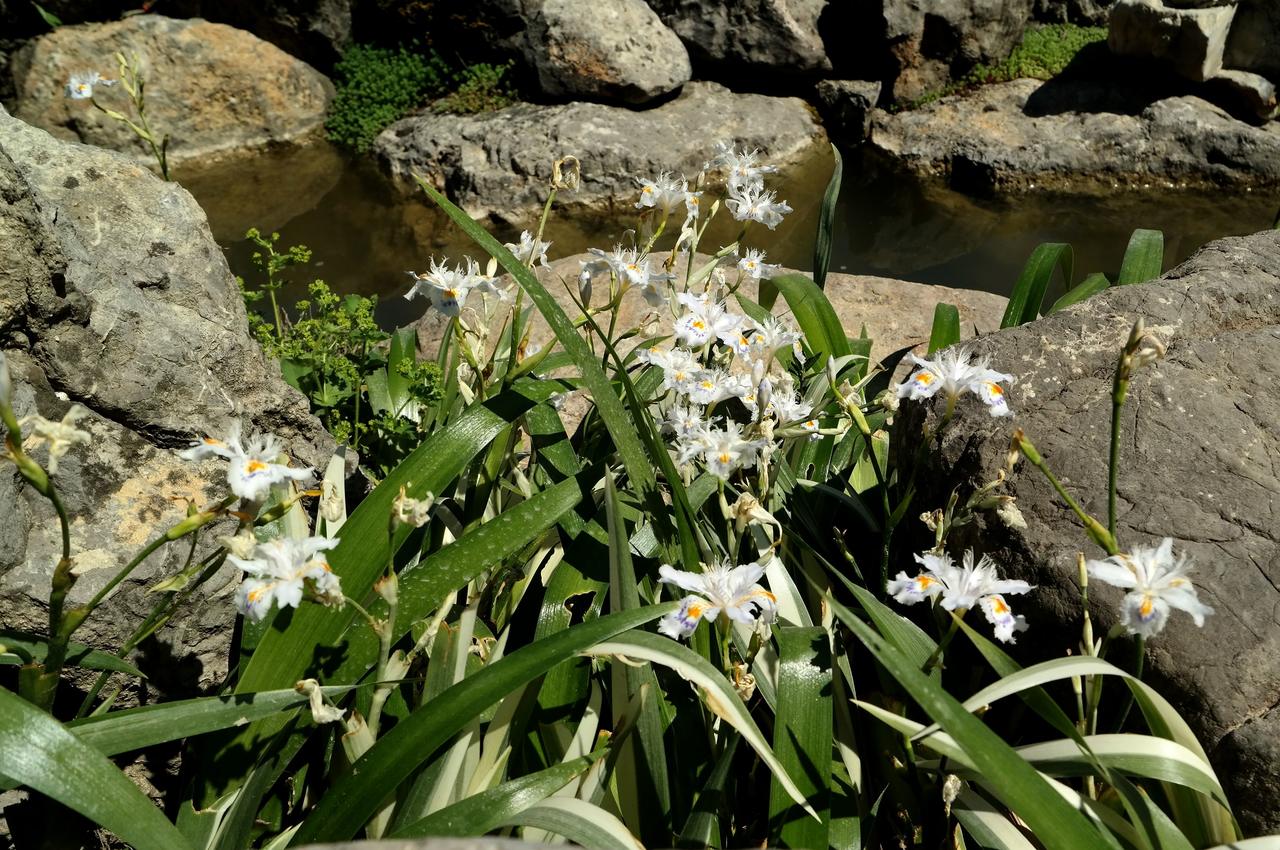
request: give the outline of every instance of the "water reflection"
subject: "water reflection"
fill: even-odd
[[[846,154],[844,187],[837,214],[831,269],[1007,294],[1033,247],[1044,241],[1069,241],[1076,249],[1076,280],[1091,271],[1116,273],[1132,228],[1154,228],[1165,232],[1167,269],[1213,238],[1254,232],[1270,225],[1277,199],[1252,193],[1211,195],[1186,192],[1121,193],[1101,198],[1061,198],[1033,195],[1003,202],[977,201],[935,184],[923,184],[859,154]],[[292,269],[293,297],[302,295],[306,281],[320,276],[338,291],[380,295],[379,320],[386,326],[402,325],[418,317],[426,306],[397,297],[407,289],[406,269],[424,269],[431,255],[455,258],[475,250],[470,240],[433,208],[425,197],[406,197],[391,187],[372,162],[347,156],[324,144],[302,150],[270,154],[249,163],[188,172],[177,176],[202,205],[235,273],[253,280],[258,276],[250,260],[254,246],[242,238],[249,225],[281,232],[283,245],[307,244],[317,261],[310,269]],[[780,195],[797,209],[774,233],[754,226],[747,243],[768,250],[770,261],[802,269],[810,268],[818,206],[831,166],[824,156],[777,180]],[[556,257],[617,243],[635,221],[628,204],[621,204],[616,219],[553,214],[547,229]],[[706,244],[718,245],[735,237],[737,225],[723,211]],[[515,240],[522,223],[489,222],[492,231],[503,241]],[[533,228],[536,214],[522,225]]]

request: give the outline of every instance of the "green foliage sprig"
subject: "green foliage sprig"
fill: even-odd
[[[430,97],[442,93],[450,77],[449,68],[434,51],[424,56],[404,47],[395,50],[358,44],[348,49],[336,65],[337,89],[326,127],[330,140],[361,152],[368,149],[379,132]]]
[[[438,113],[463,114],[474,114],[502,109],[515,101],[515,91],[506,75],[513,65],[509,62],[501,65],[479,64],[469,66],[461,70],[456,77],[456,88],[449,94],[433,103],[432,110]]]
[[[365,453],[365,469],[379,480],[413,449],[422,435],[418,409],[440,398],[440,368],[417,360],[411,328],[392,335],[380,329],[375,318],[376,298],[337,294],[321,279],[308,284],[308,298],[296,302],[292,319],[279,306],[277,292],[285,285],[284,270],[310,262],[312,252],[301,244],[277,250],[278,232],[265,237],[255,228],[245,235],[262,248],[251,259],[267,276],[259,289],[239,280],[249,313],[250,330],[268,354],[279,360],[284,379],[307,396],[313,410],[337,440]],[[264,318],[255,308],[267,296],[271,301],[271,319]]]

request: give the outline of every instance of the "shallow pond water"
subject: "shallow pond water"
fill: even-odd
[[[1098,198],[1067,198],[1031,195],[1005,201],[980,201],[898,174],[857,153],[848,153],[836,223],[831,270],[889,277],[1008,294],[1031,251],[1042,241],[1066,241],[1075,247],[1075,280],[1093,271],[1116,273],[1132,229],[1141,227],[1163,230],[1166,242],[1165,268],[1170,268],[1210,239],[1269,228],[1279,199],[1261,193],[1209,194],[1157,189]],[[300,150],[267,154],[250,161],[176,175],[207,211],[214,236],[224,248],[233,272],[251,281],[261,276],[250,260],[255,247],[243,237],[248,226],[281,232],[281,245],[304,244],[313,249],[313,266],[290,271],[294,298],[302,295],[304,282],[320,276],[338,291],[379,295],[378,321],[389,327],[406,324],[421,315],[427,303],[404,301],[408,269],[424,270],[431,255],[455,258],[475,251],[469,239],[433,209],[426,197],[405,197],[389,184],[371,160],[350,157],[325,144]],[[767,249],[770,261],[808,270],[811,266],[818,205],[831,167],[825,157],[771,183],[796,210],[774,233],[757,227],[748,236],[748,245]],[[635,221],[570,220],[554,214],[546,229],[554,257],[615,245]],[[721,212],[722,233],[709,234],[708,246],[734,238],[733,222]],[[514,239],[521,228],[499,223],[491,229],[502,240]],[[533,229],[536,215],[523,225]]]

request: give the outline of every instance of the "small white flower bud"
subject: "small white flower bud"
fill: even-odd
[[[305,679],[296,683],[295,690],[299,693],[308,697],[310,709],[315,723],[322,724],[342,721],[345,711],[325,703],[323,693],[316,679]]]
[[[555,161],[553,165],[552,188],[574,191],[579,188],[581,177],[581,163],[575,156],[569,155],[561,159]]]
[[[1007,527],[1014,530],[1024,530],[1028,527],[1024,518],[1012,497],[1008,497],[1007,501],[1003,501],[996,509],[996,514]]]

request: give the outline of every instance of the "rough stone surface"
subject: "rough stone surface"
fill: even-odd
[[[1018,80],[981,88],[971,95],[948,97],[920,109],[894,114],[876,112],[871,143],[882,153],[919,175],[945,178],[955,189],[974,194],[1015,194],[1036,189],[1102,194],[1119,187],[1246,188],[1280,184],[1280,129],[1273,122],[1261,128],[1236,120],[1219,107],[1193,96],[1158,97],[1099,81],[1050,81]]]
[[[858,26],[887,47],[885,78],[894,101],[910,101],[963,75],[978,63],[992,63],[1005,59],[1020,40],[1031,17],[1032,0],[870,0],[864,6],[866,19]],[[871,49],[878,52],[884,48],[874,44]]]
[[[350,42],[352,33],[352,0],[276,0],[270,3],[263,3],[256,0],[205,0],[201,4],[200,14],[212,21],[228,24],[253,33],[258,37],[279,47],[287,53],[322,69],[330,69]]]
[[[1048,23],[1072,23],[1093,26],[1106,24],[1114,0],[1036,0],[1033,13],[1037,20]]]
[[[975,327],[983,334],[999,327],[1007,299],[993,294],[869,276],[828,273],[825,291],[844,327],[855,330],[865,324],[873,345],[872,359],[880,359],[903,347],[927,341],[931,330],[934,308],[938,302],[953,303],[959,308],[961,326],[967,330]],[[539,279],[571,317],[579,312],[562,281],[568,281],[570,291],[577,291],[575,282],[583,260],[595,259],[586,253],[554,260],[548,268],[536,268]],[[417,323],[420,348],[425,352],[435,352],[448,325],[447,319],[435,311],[430,311]],[[636,327],[652,310],[637,292],[624,296],[618,322],[618,328]],[[536,316],[530,342],[541,345],[554,339],[541,317]],[[758,296],[758,286],[748,279],[740,291],[753,300]],[[599,306],[606,299],[603,285],[598,282],[593,304]],[[787,310],[785,299],[779,298],[775,308],[780,315]],[[503,277],[502,286],[513,283],[509,278]],[[726,270],[731,281],[734,277],[731,268]],[[665,261],[666,255],[660,253],[654,256]]]
[[[819,108],[824,120],[824,124],[833,139],[847,145],[854,145],[863,141],[869,136],[873,111],[880,96],[881,84],[877,81],[825,80],[817,83],[816,92]]]
[[[578,0],[546,0],[530,4],[522,46],[526,62],[532,69],[542,93],[558,98],[615,101],[639,104],[667,94],[689,81],[691,72],[688,54],[677,35],[667,28],[643,0],[595,0],[588,15]]]
[[[57,140],[0,111],[0,255],[0,346],[12,360],[18,411],[57,419],[76,401],[90,411],[79,424],[95,438],[62,458],[56,479],[72,517],[73,552],[84,575],[71,592],[72,603],[86,602],[143,543],[184,514],[183,496],[205,504],[226,493],[224,468],[215,460],[192,466],[170,451],[200,433],[223,433],[233,418],[283,436],[291,453],[305,465],[325,462],[333,442],[248,335],[243,303],[220,250],[209,234],[203,212],[182,188],[162,181],[119,154]],[[11,468],[0,471],[0,621],[9,627],[42,630],[57,528],[46,502],[23,485]],[[142,648],[140,663],[154,667],[153,688],[175,695],[208,685],[224,669],[233,616],[229,598],[207,598],[217,582],[197,593],[175,619]],[[165,548],[138,570],[75,635],[77,640],[106,649],[116,649],[156,602],[144,589],[172,571],[186,553]]]
[[[1275,458],[1280,456],[1280,401],[1267,388],[1280,378],[1280,232],[1215,241],[1155,283],[1116,288],[1038,322],[985,337],[973,348],[1016,377],[1010,395],[1014,422],[994,420],[963,404],[936,455],[915,479],[927,483],[916,499],[920,509],[942,504],[953,486],[990,480],[1004,461],[1013,425],[1022,428],[1066,486],[1094,516],[1106,516],[1106,468],[1112,375],[1117,354],[1137,317],[1168,346],[1167,357],[1135,376],[1123,414],[1118,536],[1122,549],[1171,537],[1198,565],[1192,575],[1202,600],[1217,610],[1201,630],[1176,611],[1163,632],[1147,643],[1147,677],[1173,702],[1200,737],[1248,835],[1280,829],[1280,533],[1275,522],[1280,491]],[[1024,604],[1038,645],[1078,642],[1079,601],[1074,554],[1101,555],[1038,471],[1023,462],[1010,482],[1029,527],[1024,532],[981,522],[952,544],[990,552],[1009,572],[1038,586]],[[1116,620],[1121,591],[1093,582],[1089,589],[1096,634],[1104,634]],[[919,427],[923,407],[906,404],[902,413],[905,428]]]
[[[1236,11],[1236,5],[1221,5],[1202,8],[1173,8],[1158,0],[1119,0],[1112,9],[1109,20],[1108,45],[1118,55],[1154,58],[1169,63],[1178,74],[1195,81],[1203,81],[1211,78],[1222,69],[1224,50]]]
[[[517,215],[544,204],[554,161],[570,153],[581,159],[583,184],[576,193],[561,193],[556,204],[605,210],[633,204],[637,178],[666,171],[693,176],[702,168],[715,141],[723,139],[748,148],[760,148],[772,163],[785,166],[824,148],[825,134],[804,102],[798,99],[734,93],[717,84],[698,82],[685,85],[677,99],[644,112],[587,102],[552,106],[520,104],[495,112],[470,116],[424,114],[404,119],[384,131],[375,142],[375,153],[382,164],[407,192],[419,191],[411,179],[415,173],[425,176],[473,215]]]
[[[1250,71],[1265,75],[1273,81],[1280,83],[1280,5],[1270,0],[1241,0],[1225,46],[1224,63],[1228,68]]]
[[[328,80],[308,65],[248,33],[199,19],[177,20],[155,15],[136,15],[117,22],[58,28],[19,51],[10,62],[17,95],[14,115],[64,139],[80,141],[132,154],[140,161],[151,161],[151,151],[129,128],[103,114],[86,100],[72,101],[63,94],[69,74],[94,70],[111,79],[117,76],[114,53],[137,54],[145,70],[147,115],[155,132],[170,135],[169,156],[170,164],[274,144],[302,141],[320,132],[333,89]],[[126,93],[118,86],[99,89],[96,99],[105,106],[127,113],[131,110]]]
[[[1277,101],[1276,88],[1275,84],[1262,75],[1243,70],[1224,70],[1217,73],[1209,82],[1215,90],[1215,99],[1227,106],[1236,109],[1243,115],[1256,119],[1268,119],[1276,113]]]
[[[650,0],[650,4],[685,43],[696,62],[709,66],[719,79],[726,79],[724,72],[773,73],[791,76],[827,72],[833,68],[819,26],[829,0]]]

